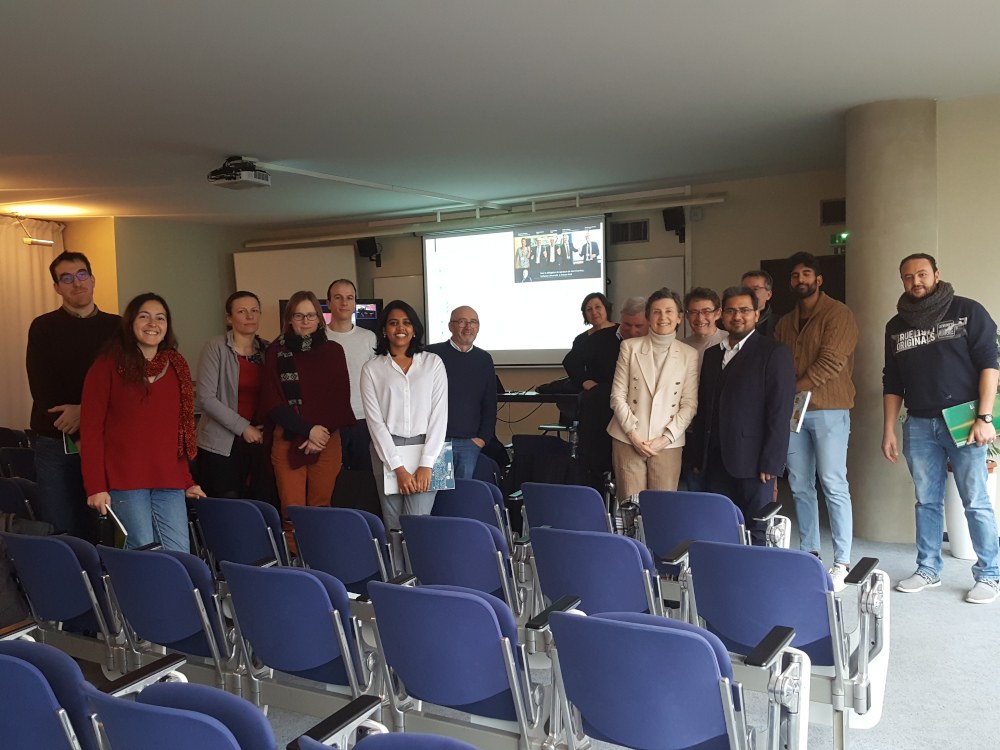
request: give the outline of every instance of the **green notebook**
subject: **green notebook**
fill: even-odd
[[[961,447],[967,443],[973,424],[978,414],[978,400],[974,400],[941,410],[944,419],[956,446]],[[995,419],[1000,421],[1000,397],[994,401],[993,414]]]

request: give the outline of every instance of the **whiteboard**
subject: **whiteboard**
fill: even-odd
[[[629,297],[638,296],[648,297],[651,293],[664,286],[677,293],[682,299],[685,293],[686,285],[684,262],[684,256],[675,256],[610,262],[607,264],[608,272],[607,296],[614,306],[616,318],[623,302]]]
[[[382,298],[383,306],[393,300],[398,299],[405,301],[412,306],[426,326],[423,281],[423,275],[409,275],[411,276],[377,277],[373,278],[373,290],[375,298]]]
[[[357,281],[355,250],[353,244],[313,248],[266,251],[250,251],[233,254],[233,259],[237,289],[254,292],[260,299],[263,313],[259,333],[265,339],[272,340],[281,333],[278,301],[288,298],[298,290],[312,290],[322,302],[325,298],[328,285],[335,279],[346,278]]]

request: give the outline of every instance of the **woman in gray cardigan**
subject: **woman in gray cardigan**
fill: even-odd
[[[208,341],[202,350],[197,375],[196,404],[202,413],[197,432],[199,480],[207,495],[213,497],[257,497],[263,493],[265,465],[263,449],[263,432],[256,419],[264,352],[269,343],[257,336],[261,313],[259,299],[253,292],[237,291],[226,300],[227,332]]]

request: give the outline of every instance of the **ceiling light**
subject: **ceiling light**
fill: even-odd
[[[83,214],[83,210],[79,208],[62,204],[40,203],[36,204],[8,205],[3,207],[2,210],[9,215],[18,215],[24,217],[44,217],[49,218],[75,216]]]

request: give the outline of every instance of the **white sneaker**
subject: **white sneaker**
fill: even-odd
[[[838,592],[843,590],[846,585],[845,580],[850,570],[848,565],[844,563],[836,563],[828,570],[833,582],[834,591]]]
[[[967,594],[965,601],[970,603],[985,604],[993,602],[1000,594],[1000,582],[993,580],[982,580],[976,582],[972,589]]]
[[[896,590],[905,593],[914,593],[919,592],[927,588],[932,588],[940,586],[941,582],[939,578],[931,578],[918,570],[911,576],[897,583]]]

